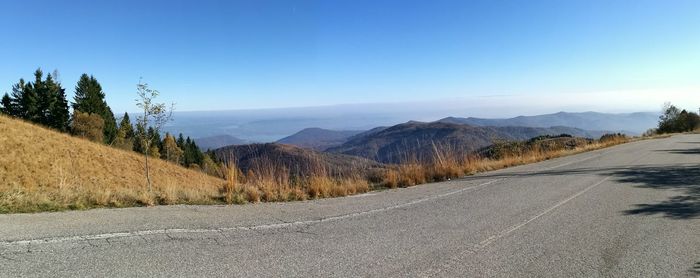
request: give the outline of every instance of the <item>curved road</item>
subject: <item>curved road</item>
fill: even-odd
[[[700,276],[700,135],[678,135],[670,138],[640,141],[610,148],[445,182],[342,198],[289,203],[279,203],[236,206],[179,206],[99,210],[53,213],[0,215],[0,277],[105,276],[129,277],[140,276],[279,276],[464,277],[684,277]]]

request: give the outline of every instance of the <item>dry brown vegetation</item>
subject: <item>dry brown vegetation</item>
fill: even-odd
[[[406,187],[429,182],[445,180],[475,173],[528,163],[605,147],[628,141],[625,137],[615,136],[598,140],[581,141],[574,144],[561,144],[544,141],[534,144],[505,143],[507,147],[497,156],[465,155],[450,148],[435,147],[435,156],[427,161],[411,160],[399,165],[391,165],[377,171],[359,171],[355,174],[340,174],[320,159],[313,159],[305,176],[296,175],[286,167],[268,161],[244,173],[232,163],[212,170],[219,178],[158,159],[151,160],[153,188],[150,192],[145,181],[143,156],[133,152],[122,150],[57,132],[19,120],[0,115],[0,182],[0,213],[50,211],[54,210],[177,204],[234,204],[250,202],[290,201],[343,196],[367,192],[376,188]]]
[[[505,142],[497,143],[489,149],[489,153],[482,153],[463,155],[458,155],[462,153],[451,148],[434,147],[434,157],[427,161],[411,160],[388,169],[381,178],[381,184],[389,188],[413,186],[424,183],[442,181],[463,176],[520,165],[537,162],[554,158],[603,148],[628,142],[629,138],[622,135],[607,135],[598,140],[594,140],[578,138],[565,138],[538,140],[533,140],[525,142]]]
[[[197,204],[209,204],[218,198],[222,180],[160,160],[153,160],[153,190],[148,192],[145,182],[143,156],[133,152],[121,150],[51,130],[19,120],[0,115],[0,167],[0,212],[27,212],[70,209],[82,209],[96,207],[120,207],[146,205],[188,203]]]
[[[345,196],[369,191],[371,186],[363,177],[329,177],[324,167],[319,167],[314,176],[294,179],[289,178],[289,170],[279,167],[270,167],[259,173],[249,172],[244,175],[233,165],[222,170],[225,179],[217,178],[199,171],[184,168],[178,165],[158,159],[151,160],[153,188],[149,193],[144,174],[144,157],[140,154],[111,147],[51,130],[34,124],[0,115],[0,171],[0,213],[50,211],[70,209],[83,209],[101,207],[120,207],[177,204],[212,204],[302,200],[314,198]]]

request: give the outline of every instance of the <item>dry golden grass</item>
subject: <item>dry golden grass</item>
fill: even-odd
[[[270,162],[256,172],[251,170],[244,175],[235,165],[228,165],[216,171],[223,173],[223,179],[217,178],[158,159],[150,159],[153,190],[148,192],[144,171],[144,157],[134,152],[121,150],[57,132],[19,120],[0,115],[0,175],[0,213],[51,211],[55,210],[178,204],[239,204],[249,202],[291,201],[344,196],[368,192],[376,186],[393,188],[412,186],[429,182],[445,180],[475,173],[503,168],[601,148],[626,142],[626,138],[612,137],[571,149],[544,150],[537,148],[522,152],[507,154],[497,159],[487,159],[469,155],[461,155],[453,150],[435,148],[435,157],[428,162],[421,163],[416,160],[404,164],[391,166],[379,176],[332,176],[328,165],[315,165],[311,175],[304,177],[291,176],[290,170]]]
[[[157,159],[152,160],[151,172],[153,183],[153,192],[148,192],[144,172],[144,157],[135,153],[117,149],[57,132],[19,120],[0,115],[0,167],[0,212],[28,212],[101,207],[119,207],[164,204],[208,204],[216,202],[219,198],[223,180],[216,178]]]
[[[458,156],[459,152],[448,150],[435,149],[435,157],[424,163],[413,161],[397,165],[385,171],[380,184],[389,188],[414,186],[420,184],[447,180],[458,177],[520,165],[537,162],[559,157],[605,148],[611,146],[628,142],[629,138],[622,136],[611,136],[597,140],[572,148],[543,148],[537,145],[531,148],[522,148],[511,150],[496,159],[483,158],[475,155]]]

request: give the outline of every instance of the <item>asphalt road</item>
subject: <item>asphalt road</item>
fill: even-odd
[[[179,206],[13,215],[0,215],[0,277],[105,276],[129,277],[138,276],[284,276],[459,277],[665,277],[700,276],[700,135],[682,135],[670,138],[641,141],[606,149],[503,170],[452,181],[349,197],[301,202],[228,206]]]

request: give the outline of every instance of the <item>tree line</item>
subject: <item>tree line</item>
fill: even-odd
[[[700,128],[700,117],[697,113],[688,111],[684,109],[682,110],[678,108],[670,103],[666,103],[662,111],[662,115],[660,117],[658,127],[655,131],[655,133],[662,134],[667,133],[686,132],[695,130]]]
[[[5,93],[0,102],[0,113],[35,123],[63,132],[121,149],[137,152],[155,158],[160,158],[190,168],[200,169],[211,174],[217,174],[219,167],[212,152],[202,152],[193,139],[180,134],[176,137],[168,133],[161,137],[159,126],[150,125],[148,115],[140,117],[133,125],[129,114],[125,113],[118,124],[113,112],[105,100],[105,93],[97,79],[93,75],[82,74],[74,89],[75,95],[69,105],[65,91],[60,82],[56,80],[58,73],[44,75],[41,69],[37,69],[34,74],[34,81],[26,81],[22,79],[13,85],[11,94]],[[163,112],[164,108],[158,105],[150,105],[154,112]],[[149,90],[146,84],[139,83],[139,90],[156,91]]]

